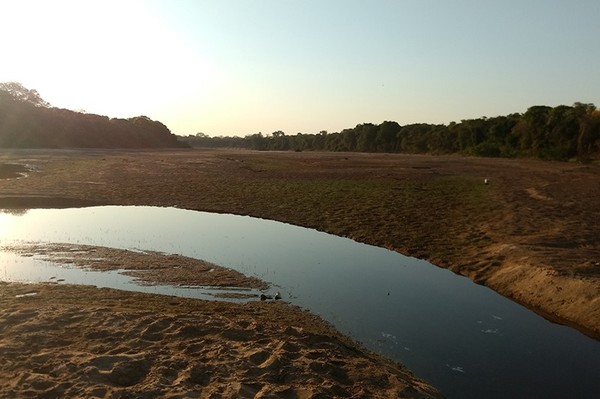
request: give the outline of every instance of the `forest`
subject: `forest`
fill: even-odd
[[[484,117],[453,122],[447,125],[421,123],[402,126],[395,121],[385,121],[380,124],[366,123],[334,133],[323,131],[316,134],[298,133],[294,135],[287,135],[280,130],[269,135],[258,133],[243,137],[229,136],[211,137],[201,132],[181,139],[193,147],[225,147],[261,150],[380,152],[447,154],[457,153],[466,155],[490,157],[525,157],[563,161],[573,159],[589,161],[600,157],[600,111],[592,104],[576,103],[571,106],[561,105],[554,107],[539,105],[528,108],[526,112],[488,118]]]
[[[326,151],[452,154],[492,157],[526,157],[562,161],[574,159],[584,162],[600,159],[600,112],[593,103],[576,103],[571,106],[561,105],[553,107],[541,105],[531,106],[523,113],[514,113],[506,116],[484,117],[445,124],[416,123],[402,126],[395,121],[385,121],[379,124],[365,123],[333,133],[328,132],[287,134],[279,130],[268,135],[260,133],[240,137],[235,135],[212,137],[202,133],[181,137],[175,135],[162,123],[143,116],[121,119],[52,107],[36,90],[31,90],[16,82],[0,83],[0,148],[150,148],[169,147],[242,148],[258,150],[299,151]]]
[[[126,119],[111,118],[104,116],[55,108],[43,99],[36,90],[31,90],[16,82],[0,83],[0,148],[147,148],[170,147],[188,147],[176,137],[164,124],[144,116],[139,116]]]

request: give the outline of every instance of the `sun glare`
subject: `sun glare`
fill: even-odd
[[[5,213],[0,213],[0,241],[6,238],[11,231],[13,227],[14,223],[14,217]]]
[[[167,27],[144,3],[136,1],[121,2],[113,1],[91,2],[69,1],[23,1],[0,3],[1,14],[6,17],[0,25],[0,37],[12,39],[3,43],[8,62],[3,60],[0,81],[18,81],[30,88],[36,89],[51,104],[62,108],[79,109],[111,116],[130,116],[151,113],[174,99],[200,93],[208,96],[218,81],[218,70]]]

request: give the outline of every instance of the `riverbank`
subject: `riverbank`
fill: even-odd
[[[435,389],[415,377],[402,366],[365,351],[315,316],[290,305],[277,301],[257,301],[241,304],[215,302],[73,285],[0,283],[0,398],[30,397],[151,398],[256,398],[261,397],[306,398],[328,397],[335,398],[441,398]],[[153,261],[160,263],[162,258],[156,254]]]
[[[314,228],[429,260],[488,286],[555,321],[572,325],[596,339],[600,338],[600,243],[596,223],[600,218],[599,198],[600,169],[597,165],[519,160],[421,156],[393,154],[315,153],[188,150],[149,152],[92,151],[23,151],[3,154],[0,159],[6,162],[25,162],[36,168],[26,179],[0,181],[0,206],[20,207],[33,202],[40,206],[59,206],[69,200],[92,204],[176,206],[189,209],[252,215]]]

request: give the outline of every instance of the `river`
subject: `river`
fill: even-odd
[[[32,209],[21,215],[0,212],[0,245],[22,240],[81,244],[181,254],[232,268],[267,281],[288,301],[319,315],[368,348],[404,364],[418,376],[438,387],[448,398],[600,398],[600,343],[571,328],[553,323],[487,288],[431,264],[387,250],[309,229],[251,217],[190,211],[171,208],[108,206],[57,210]],[[0,280],[47,280],[49,275],[60,276],[69,282],[187,296],[210,298],[210,292],[170,287],[140,287],[118,273],[85,272],[77,269],[57,268],[42,260],[26,259],[3,253]]]

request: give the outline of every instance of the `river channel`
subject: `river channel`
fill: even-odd
[[[370,349],[400,362],[441,390],[448,398],[600,398],[600,343],[571,328],[549,322],[531,311],[470,280],[425,262],[387,250],[316,231],[273,221],[241,216],[190,211],[171,208],[108,206],[57,210],[32,209],[22,214],[0,213],[0,245],[21,241],[83,244],[180,254],[222,265],[265,280],[282,293],[283,299],[317,314]],[[92,272],[54,266],[43,260],[27,259],[0,252],[0,280],[47,281],[50,275],[64,279],[66,283],[82,283],[183,296],[210,297],[210,292],[190,288],[138,286],[117,272]]]

